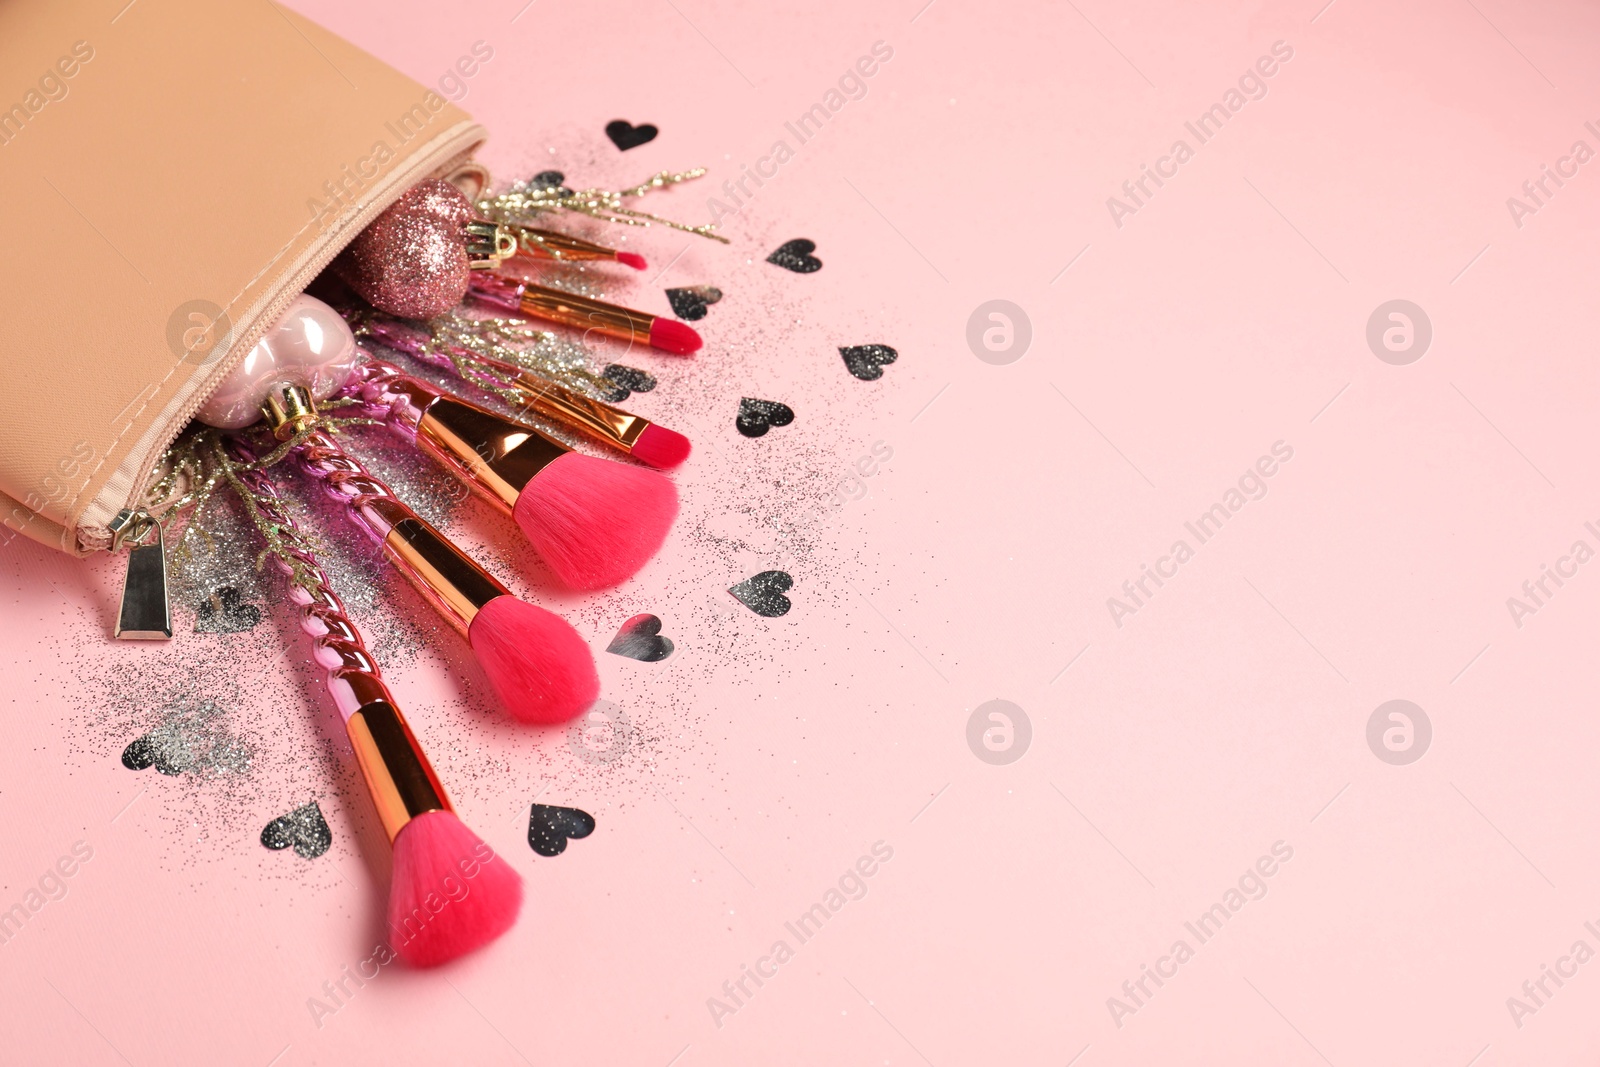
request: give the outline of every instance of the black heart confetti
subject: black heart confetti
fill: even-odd
[[[146,734],[129,743],[122,752],[121,761],[126,768],[137,771],[146,769],[157,763],[157,749],[150,734]],[[175,769],[163,760],[164,765],[158,769],[164,774],[175,775],[182,773],[180,769]]]
[[[531,808],[528,835],[528,842],[533,851],[541,856],[554,857],[565,851],[569,839],[579,839],[587,837],[594,831],[596,824],[594,817],[580,809],[545,805],[534,803]]]
[[[793,422],[795,415],[794,411],[783,403],[751,398],[741,398],[739,414],[736,418],[736,427],[741,434],[750,438],[762,437],[770,428],[786,426]]]
[[[792,601],[783,594],[793,587],[793,579],[788,573],[774,570],[761,572],[729,588],[728,592],[756,614],[770,618],[779,617],[787,613],[792,606]]]
[[[809,239],[800,238],[787,241],[767,257],[768,262],[797,273],[811,273],[821,269],[822,261],[810,254],[816,250],[815,242]]]
[[[196,611],[195,632],[231,633],[247,631],[259,624],[262,616],[259,607],[243,602],[240,590],[234,587],[224,587],[215,591],[209,599],[198,605]]]
[[[260,835],[261,842],[267,849],[278,850],[292,847],[296,854],[306,859],[313,859],[325,853],[332,844],[332,834],[318,803],[313,801],[287,814],[282,815],[269,822]]]
[[[894,348],[879,344],[870,344],[857,346],[840,347],[839,351],[849,372],[855,377],[864,381],[872,381],[880,379],[883,374],[882,367],[896,361],[899,355]]]
[[[601,375],[625,391],[620,399],[625,399],[629,392],[648,393],[658,385],[656,379],[645,371],[619,364],[608,364]]]
[[[593,391],[598,395],[598,399],[611,404],[616,404],[626,400],[631,395],[629,390],[614,382],[601,378],[593,383]]]
[[[634,126],[626,120],[618,119],[606,124],[605,133],[620,150],[626,151],[652,141],[659,132],[655,125],[645,124]]]
[[[666,294],[675,315],[684,321],[698,321],[706,316],[709,305],[717,303],[723,295],[720,289],[708,285],[701,286],[666,289]]]
[[[624,623],[607,647],[607,652],[645,662],[656,662],[666,658],[674,651],[674,644],[670,639],[660,635],[662,620],[653,614],[644,613],[633,616]]]

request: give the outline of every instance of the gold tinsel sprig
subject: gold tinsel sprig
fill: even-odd
[[[684,232],[692,233],[727,244],[728,238],[716,234],[714,224],[695,226],[681,223],[627,206],[623,201],[641,198],[651,192],[703,177],[707,172],[704,167],[682,172],[662,171],[636,186],[616,191],[597,188],[574,190],[558,185],[518,182],[505,191],[480,199],[476,205],[480,214],[491,221],[511,225],[535,225],[540,215],[560,211],[571,211],[605,221],[644,227],[658,224]]]

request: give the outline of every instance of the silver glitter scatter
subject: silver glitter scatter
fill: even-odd
[[[615,303],[619,298],[614,294],[608,297],[615,268],[609,268],[594,261],[530,261],[518,257],[505,261],[499,273],[572,294]],[[601,338],[591,338],[591,343],[603,343]],[[570,337],[563,331],[555,336],[562,338]]]
[[[175,776],[187,773],[205,776],[242,775],[251,768],[252,746],[233,733],[227,712],[209,700],[195,706],[169,708],[164,711],[157,726],[134,741],[124,750],[122,761],[130,769],[141,770],[152,765],[163,774]]]
[[[258,535],[230,493],[224,491],[215,494],[202,515],[190,519],[199,526],[182,551],[173,552],[169,565],[169,580],[173,601],[196,608],[212,600],[222,588],[232,589],[241,602],[263,604],[278,585],[274,576],[256,571],[255,558],[260,548]]]
[[[522,410],[528,405],[505,380],[507,372],[494,364],[507,364],[576,391],[610,399],[618,394],[617,384],[589,369],[590,351],[581,341],[543,329],[525,320],[459,311],[432,319],[421,327],[398,320],[350,313],[358,335],[369,349],[394,350],[402,357],[413,355],[420,344],[424,354],[416,354],[414,359],[436,374],[444,372],[451,380],[459,376],[473,391],[489,392]],[[503,383],[498,388],[485,378]],[[412,360],[401,358],[402,365]]]

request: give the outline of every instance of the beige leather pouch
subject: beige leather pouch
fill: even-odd
[[[425,176],[450,176],[472,195],[487,177],[469,158],[486,136],[467,114],[364,52],[270,0],[245,5],[188,0],[22,3],[0,3],[0,467],[0,522],[38,541],[80,555],[112,544],[108,523],[121,509],[135,505],[155,463],[200,405],[292,298],[378,213]]]

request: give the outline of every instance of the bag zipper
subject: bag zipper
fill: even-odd
[[[142,508],[147,485],[162,457],[213,393],[246,356],[287,307],[354,237],[410,188],[429,174],[444,172],[465,159],[469,151],[486,139],[486,130],[473,122],[442,136],[436,147],[417,152],[405,166],[390,173],[382,186],[352,214],[336,223],[319,248],[315,243],[305,265],[280,284],[279,290],[251,323],[248,331],[237,334],[231,351],[212,371],[210,381],[197,391],[172,422],[164,438],[138,470],[128,499],[108,502],[111,512]],[[109,525],[78,525],[74,533],[80,547],[86,550],[112,548],[115,535]],[[98,495],[85,511],[100,503]]]

